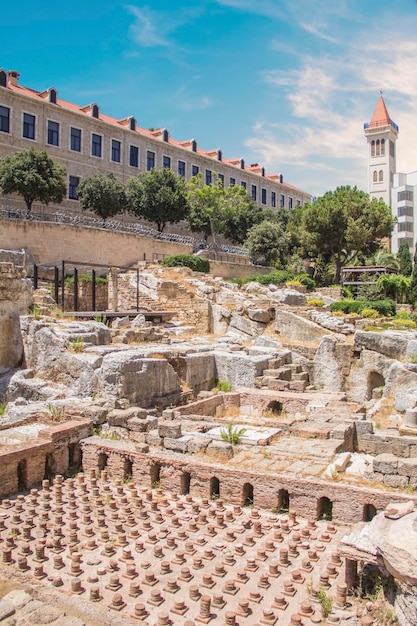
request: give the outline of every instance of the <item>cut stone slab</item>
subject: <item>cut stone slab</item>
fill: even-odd
[[[414,511],[414,502],[410,500],[410,501],[402,503],[390,503],[386,508],[384,512],[384,516],[389,519],[399,519],[410,513]]]
[[[239,443],[247,445],[268,445],[275,436],[283,432],[281,429],[273,428],[247,428],[244,425],[234,424],[232,429],[237,432],[242,428],[246,428],[240,439]],[[225,426],[214,428],[208,431],[207,435],[212,439],[218,441],[223,441],[222,433],[227,431],[227,427]]]

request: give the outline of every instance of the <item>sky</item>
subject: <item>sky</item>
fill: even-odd
[[[133,114],[141,127],[167,128],[171,136],[179,140],[195,138],[202,150],[221,149],[225,158],[244,157],[246,164],[259,163],[270,173],[283,173],[284,180],[318,196],[340,185],[356,185],[366,191],[366,141],[363,134],[363,122],[370,121],[381,90],[391,117],[401,127],[397,147],[397,170],[417,171],[417,2],[413,0],[148,0],[73,0],[68,2],[15,0],[2,15],[0,67],[19,70],[21,84],[41,91],[53,85],[61,98],[83,105],[96,101],[102,112],[120,119]]]

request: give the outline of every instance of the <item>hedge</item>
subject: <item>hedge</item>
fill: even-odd
[[[361,314],[364,309],[370,308],[374,309],[383,317],[387,317],[395,315],[396,311],[396,305],[395,301],[388,299],[376,301],[361,301],[349,299],[346,299],[332,303],[330,306],[330,311],[341,311],[346,314],[354,313]]]
[[[210,264],[208,260],[198,256],[182,254],[177,255],[166,256],[160,264],[166,267],[172,267],[181,266],[190,268],[193,271],[197,272],[210,273]]]

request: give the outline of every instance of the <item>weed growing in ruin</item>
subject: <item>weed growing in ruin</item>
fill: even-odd
[[[323,589],[320,589],[317,594],[317,598],[321,606],[321,610],[323,618],[327,618],[330,614],[332,611],[332,601],[331,597],[327,595]]]
[[[1,401],[0,404],[0,417],[4,415],[7,409],[7,402],[5,401]]]
[[[51,415],[52,420],[55,421],[59,422],[65,419],[66,414],[64,408],[56,406],[51,403],[47,403],[47,408],[48,410]]]
[[[220,433],[223,440],[234,445],[239,444],[243,435],[244,435],[247,429],[243,427],[234,426],[232,421],[230,421],[225,429],[221,428]]]
[[[107,321],[107,317],[104,313],[103,315],[98,315],[93,318],[95,322],[106,324],[107,324],[108,320]]]
[[[231,391],[232,390],[232,386],[229,382],[221,380],[217,380],[216,383],[216,387],[220,392],[224,392],[226,393]]]
[[[35,304],[34,304],[32,308],[31,315],[34,318],[32,319],[38,320],[40,319],[42,315],[40,307]]]
[[[79,353],[84,351],[85,349],[85,343],[83,339],[79,337],[70,342],[70,345],[73,351]]]
[[[126,484],[131,483],[133,479],[132,475],[133,474],[129,473],[123,478],[123,483]]]
[[[413,364],[417,364],[417,354],[413,354],[415,355],[409,355],[408,360],[409,362]]]
[[[161,488],[161,484],[160,481],[154,481],[151,486],[152,489],[159,489]]]

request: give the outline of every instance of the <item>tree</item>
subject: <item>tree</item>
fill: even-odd
[[[282,225],[277,222],[272,222],[266,220],[252,227],[249,232],[245,243],[251,258],[255,261],[262,265],[272,265],[278,261],[283,265],[285,262],[285,256],[288,252],[290,240]]]
[[[161,170],[154,169],[142,174],[137,178],[130,178],[128,185],[130,200],[130,209],[137,217],[145,219],[156,224],[159,232],[163,231],[167,223],[177,223],[187,216],[189,208],[185,183],[182,177],[175,175],[172,170],[165,168]]]
[[[246,241],[248,231],[255,225],[266,219],[266,210],[260,208],[253,199],[249,196],[244,188],[234,184],[227,189],[224,198],[224,203],[228,208],[228,215],[221,225],[221,232],[224,237],[233,243],[241,246]],[[234,206],[234,210],[229,209]],[[272,210],[268,210],[272,214]]]
[[[311,256],[315,256],[325,253],[336,264],[335,281],[340,283],[341,269],[348,259],[352,261],[359,253],[369,257],[380,247],[382,239],[390,236],[394,223],[390,208],[384,203],[375,199],[371,199],[369,195],[359,190],[355,187],[346,186],[337,188],[334,192],[329,191],[323,196],[315,200],[311,205],[304,207],[300,234],[301,242],[306,253]]]
[[[66,185],[65,178],[66,170],[52,159],[45,150],[38,151],[31,149],[18,152],[0,159],[0,189],[3,194],[16,193],[23,197],[29,213],[35,200],[48,204],[52,202],[61,203],[66,193]]]
[[[414,307],[415,307],[416,302],[417,298],[417,243],[416,243],[413,261],[414,261],[414,264],[412,273],[411,278],[409,295]]]
[[[127,197],[124,184],[111,173],[105,176],[99,172],[81,180],[77,188],[77,192],[82,210],[90,209],[95,213],[102,218],[105,224],[106,219],[124,211],[127,206]]]
[[[190,209],[187,221],[187,225],[190,230],[194,232],[203,232],[206,236],[210,234],[212,238],[214,248],[218,247],[216,235],[223,232],[225,223],[233,217],[238,215],[243,205],[246,201],[247,193],[243,188],[235,186],[230,187],[226,190],[221,179],[215,175],[211,185],[204,184],[202,175],[201,173],[191,178],[187,185],[187,195],[190,205]]]
[[[401,274],[405,276],[411,276],[413,270],[413,266],[411,258],[410,250],[408,245],[406,242],[402,241],[399,247],[399,249],[397,254],[397,258],[399,262],[400,270]]]

